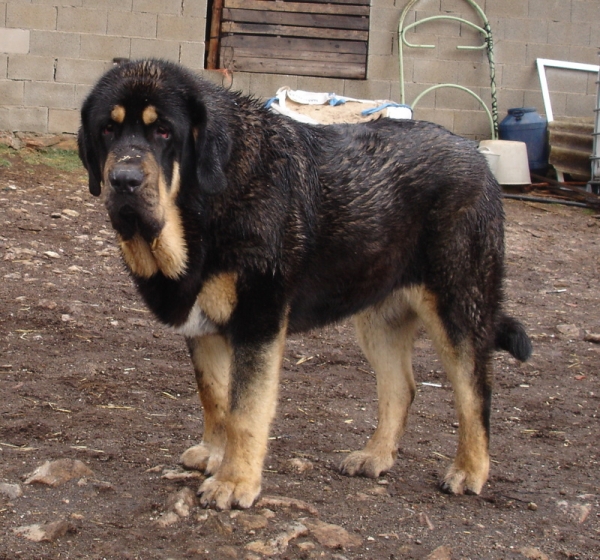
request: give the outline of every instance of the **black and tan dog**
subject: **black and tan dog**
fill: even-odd
[[[255,100],[218,88],[175,64],[153,60],[126,63],[110,70],[95,86],[83,105],[79,140],[80,156],[89,174],[90,193],[98,196],[105,186],[107,207],[126,264],[143,298],[159,320],[184,334],[190,350],[205,416],[203,441],[182,454],[183,465],[204,470],[209,476],[199,489],[202,505],[219,508],[250,507],[259,494],[270,424],[276,409],[278,378],[287,333],[303,331],[354,315],[360,344],[376,372],[379,401],[378,427],[364,449],[350,454],[340,466],[345,474],[375,477],[392,467],[415,389],[411,363],[413,340],[418,324],[423,324],[432,339],[453,385],[459,420],[458,452],[441,485],[449,493],[479,493],[487,478],[491,384],[490,357],[498,347],[524,361],[532,350],[522,325],[502,312],[503,251],[503,211],[499,187],[473,144],[431,123],[383,119],[359,125],[310,126],[270,113]]]

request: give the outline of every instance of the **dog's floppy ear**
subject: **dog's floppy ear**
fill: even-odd
[[[78,131],[78,154],[84,166],[88,172],[89,186],[90,193],[94,196],[99,196],[101,192],[101,171],[100,164],[96,152],[92,147],[92,141],[86,133],[83,124]]]
[[[208,194],[219,194],[227,188],[227,179],[225,170],[230,158],[232,147],[229,130],[225,123],[219,123],[214,114],[209,116],[205,104],[200,100],[196,100],[194,109],[195,114],[193,131],[195,144],[196,172],[201,189]]]

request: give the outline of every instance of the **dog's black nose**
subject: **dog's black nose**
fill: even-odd
[[[142,170],[138,165],[124,164],[117,164],[109,173],[109,178],[110,184],[117,192],[124,193],[134,193],[142,184],[144,179],[144,175]]]

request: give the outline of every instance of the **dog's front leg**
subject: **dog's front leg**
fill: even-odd
[[[201,506],[222,510],[233,507],[247,508],[252,505],[260,493],[263,461],[267,450],[269,427],[275,413],[279,375],[285,340],[285,327],[275,336],[264,343],[233,345],[229,410],[225,420],[226,441],[223,459],[220,466],[214,475],[204,481],[199,490]]]
[[[204,413],[204,431],[201,443],[191,447],[182,454],[181,461],[186,468],[201,470],[209,475],[216,472],[222,461],[225,449],[226,439],[226,421],[229,404],[230,371],[232,362],[232,348],[226,338],[220,335],[210,335],[186,339],[194,367],[199,394]]]

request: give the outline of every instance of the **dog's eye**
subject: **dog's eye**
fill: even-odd
[[[168,140],[171,136],[171,132],[168,128],[163,126],[160,126],[156,128],[156,135],[163,139]]]
[[[113,123],[109,123],[104,127],[103,131],[103,134],[106,135],[112,134],[114,131],[114,127]]]

